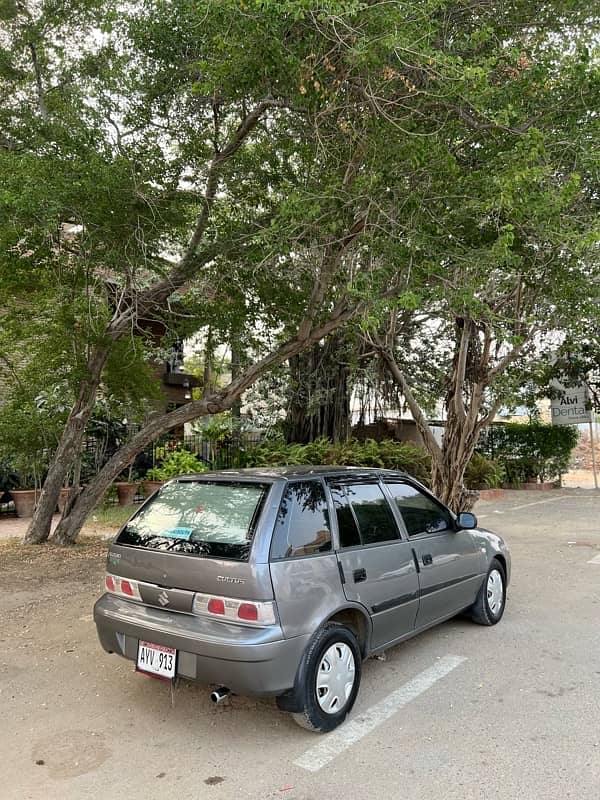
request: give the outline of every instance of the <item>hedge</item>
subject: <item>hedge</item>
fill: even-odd
[[[528,424],[516,423],[504,423],[490,426],[482,436],[478,448],[479,452],[502,465],[508,483],[515,485],[527,482],[547,481],[559,478],[568,468],[572,451],[578,441],[578,432],[575,426],[554,426],[534,421]]]
[[[413,444],[388,439],[380,442],[370,439],[364,441],[352,440],[335,444],[325,438],[320,438],[308,444],[289,444],[279,441],[267,441],[248,450],[245,457],[246,466],[322,465],[359,466],[399,470],[409,473],[425,484],[430,484],[431,460],[429,455],[424,449]]]

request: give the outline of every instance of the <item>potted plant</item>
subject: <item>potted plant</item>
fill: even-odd
[[[30,454],[23,453],[14,458],[13,462],[16,474],[18,478],[16,486],[10,489],[10,493],[18,517],[32,518],[40,491],[43,468],[42,463],[42,454],[35,452]]]
[[[0,503],[6,503],[10,501],[11,497],[10,492],[18,487],[19,483],[19,476],[14,469],[11,462],[8,459],[0,458]]]
[[[129,505],[133,505],[139,482],[134,480],[133,479],[133,465],[130,465],[126,473],[122,473],[124,476],[122,480],[115,481],[114,485],[116,487],[119,505],[124,506]]]
[[[161,472],[159,468],[154,468],[147,471],[146,476],[143,480],[142,484],[143,486],[145,496],[148,497],[152,494],[164,484],[165,480],[155,477]]]
[[[34,488],[35,489],[11,489],[11,495],[17,516],[21,518],[29,518],[33,516],[39,493],[38,489]]]
[[[64,423],[68,410],[61,387],[56,387],[33,394],[27,385],[22,383],[12,389],[0,409],[0,453],[18,476],[18,484],[11,487],[10,491],[18,516],[28,517],[32,516],[48,466]]]
[[[13,459],[9,461],[3,461],[0,465],[0,497],[11,497],[18,517],[32,517],[37,500],[38,492],[34,469],[26,465],[24,459]]]

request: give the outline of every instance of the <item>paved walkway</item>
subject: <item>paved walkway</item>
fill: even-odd
[[[10,516],[0,518],[0,539],[15,538],[22,538],[25,534],[30,521],[28,518],[19,518]],[[59,522],[60,516],[55,514],[52,521],[52,533]]]

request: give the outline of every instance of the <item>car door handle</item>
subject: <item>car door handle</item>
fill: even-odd
[[[422,558],[422,563],[425,565],[431,565],[433,562],[433,558],[431,554],[424,554]]]
[[[355,583],[361,582],[367,580],[367,574],[365,569],[361,568],[353,571],[353,579]]]

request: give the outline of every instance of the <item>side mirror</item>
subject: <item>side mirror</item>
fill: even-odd
[[[456,519],[456,523],[459,529],[471,529],[476,528],[478,523],[475,515],[469,512],[462,512],[458,514]]]

